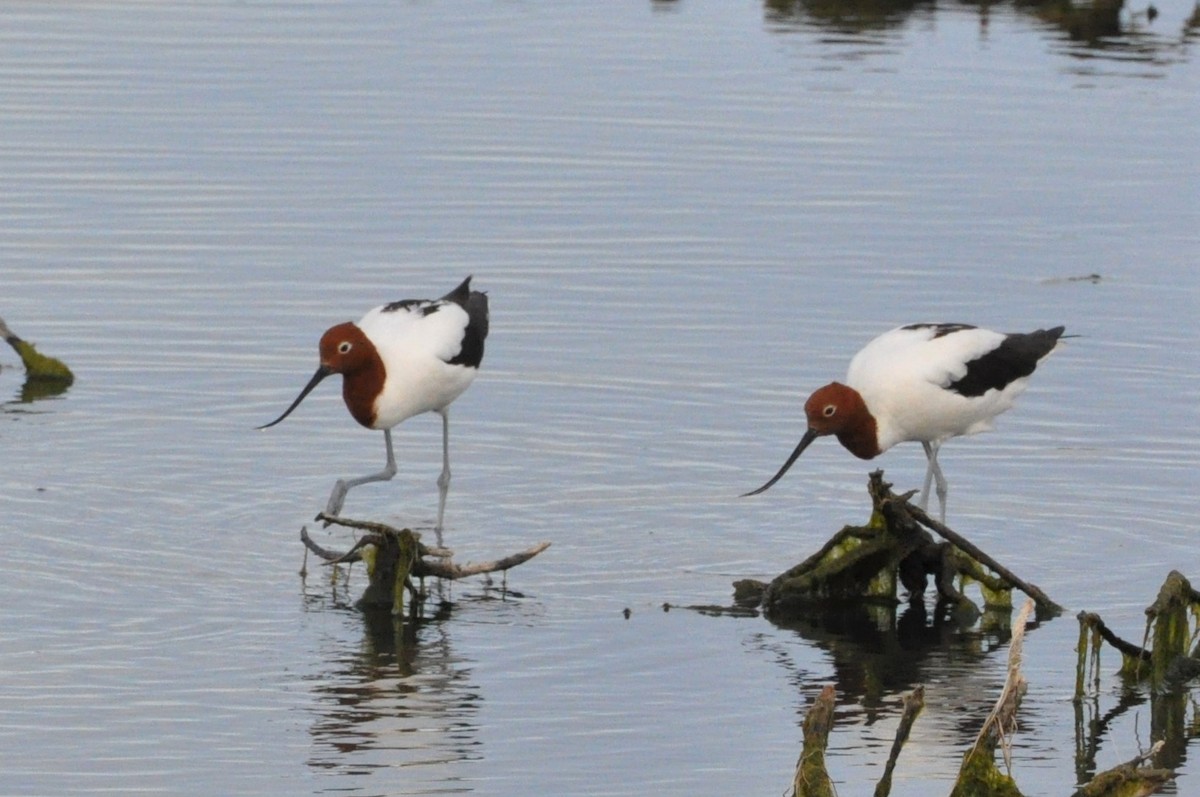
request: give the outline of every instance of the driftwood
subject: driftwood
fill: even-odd
[[[814,605],[825,607],[838,602],[898,603],[897,586],[904,586],[911,600],[920,600],[932,575],[940,600],[961,606],[974,606],[955,585],[955,580],[978,583],[986,606],[1011,609],[1011,591],[1017,588],[1035,601],[1040,616],[1054,616],[1064,610],[1035,585],[1026,582],[961,535],[908,502],[914,492],[895,495],[879,470],[870,473],[868,488],[874,509],[866,526],[848,526],[839,531],[812,556],[776,577],[770,584],[744,581],[735,584],[739,606],[759,602],[769,617],[777,620],[809,612]]]
[[[1142,765],[1158,756],[1166,744],[1160,740],[1153,745],[1150,750],[1125,763],[1099,774],[1087,784],[1076,791],[1072,797],[1146,797],[1155,793],[1165,784],[1174,778],[1174,773],[1167,769],[1146,768]]]
[[[996,704],[980,731],[973,746],[965,755],[951,797],[972,797],[977,794],[992,797],[1020,797],[1020,792],[1011,776],[1011,757],[1010,738],[1016,727],[1016,713],[1027,690],[1027,683],[1020,671],[1026,625],[1033,609],[1033,602],[1030,598],[1025,604],[1015,621],[1010,646],[1006,680]],[[1001,772],[996,764],[995,754],[998,747],[1002,751],[1006,772]]]
[[[21,401],[28,402],[61,394],[74,382],[74,375],[66,365],[58,359],[41,354],[32,344],[18,336],[0,318],[0,338],[4,339],[19,355],[26,370],[26,381],[22,389]]]
[[[1021,672],[1023,642],[1026,625],[1035,607],[1031,598],[1025,604],[1014,622],[1009,657],[1008,674],[1000,696],[971,748],[966,753],[950,797],[1023,797],[1012,776],[1009,740],[1016,727],[1016,714],[1026,690],[1026,682]],[[793,782],[793,797],[823,797],[834,794],[832,782],[823,764],[834,710],[834,688],[830,685],[824,688],[805,717],[803,748]],[[1161,741],[1147,753],[1095,776],[1072,797],[1144,797],[1153,793],[1175,775],[1169,770],[1141,766],[1159,753],[1163,745]],[[905,700],[905,708],[884,775],[874,791],[875,797],[887,797],[890,791],[891,775],[898,755],[923,704],[924,687],[919,686]],[[1002,752],[1006,771],[1002,773],[996,763],[996,749]]]
[[[420,606],[424,596],[412,581],[430,577],[452,580],[494,572],[504,572],[533,558],[551,545],[547,541],[528,549],[496,560],[458,565],[452,561],[453,551],[426,546],[420,540],[420,535],[409,529],[396,529],[383,523],[346,519],[320,513],[315,520],[361,530],[366,532],[349,551],[338,553],[324,548],[312,540],[304,526],[301,530],[301,542],[328,565],[365,562],[370,582],[357,604],[364,607],[390,606],[393,615],[403,615],[405,592],[411,596],[414,611]]]
[[[1081,612],[1076,616],[1080,624],[1075,700],[1081,700],[1085,693],[1086,672],[1090,667],[1093,684],[1098,678],[1101,643],[1106,642],[1122,655],[1121,674],[1135,680],[1146,680],[1153,693],[1169,692],[1200,674],[1200,641],[1189,651],[1192,640],[1200,638],[1200,594],[1180,572],[1170,571],[1155,600],[1145,611],[1147,619],[1143,644],[1139,645],[1123,640],[1109,629],[1096,613]],[[1190,620],[1194,615],[1197,619],[1196,628],[1192,628]]]
[[[818,696],[804,718],[803,725],[803,743],[793,780],[793,797],[835,797],[835,791],[825,765],[825,752],[828,742],[828,734],[832,728],[835,703],[833,685],[826,685]]]
[[[1105,774],[1113,792],[1079,790],[1076,797],[1110,794],[1150,795],[1158,784],[1173,778],[1172,770],[1184,764],[1189,743],[1200,737],[1200,725],[1187,719],[1188,710],[1195,707],[1189,689],[1183,688],[1200,676],[1200,595],[1179,571],[1170,571],[1153,603],[1145,610],[1146,622],[1142,644],[1130,642],[1113,633],[1096,613],[1082,612],[1077,616],[1080,625],[1075,696],[1076,723],[1081,739],[1077,744],[1083,764],[1090,766],[1098,751],[1103,734],[1116,718],[1142,703],[1140,686],[1149,688],[1150,738],[1160,740],[1148,753]],[[1099,676],[1101,651],[1106,643],[1121,655],[1119,674],[1127,683],[1126,697],[1102,717],[1099,713],[1100,691]],[[1140,766],[1149,761],[1151,768]]]

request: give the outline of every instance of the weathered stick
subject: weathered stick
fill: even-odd
[[[895,766],[902,748],[910,734],[912,726],[924,706],[924,685],[918,685],[909,695],[904,698],[904,708],[885,770],[884,774],[874,792],[874,797],[889,797],[892,781],[892,777]]]
[[[828,735],[832,727],[834,707],[834,687],[826,684],[807,713],[803,722],[804,739],[793,782],[793,797],[835,797],[835,792],[825,766],[824,756],[828,741]]]
[[[1027,688],[1027,683],[1020,670],[1023,656],[1023,644],[1027,622],[1033,612],[1034,602],[1032,598],[1028,598],[1014,621],[1010,645],[1007,677],[995,707],[983,725],[972,748],[965,755],[951,797],[967,797],[971,795],[986,794],[995,797],[1019,796],[1020,792],[1011,776],[1011,756],[1009,737],[1016,724],[1016,713]],[[1008,773],[1000,773],[995,763],[995,749],[1000,746]]]
[[[552,543],[542,542],[524,551],[507,556],[500,559],[463,565],[457,565],[450,561],[439,562],[433,561],[425,561],[422,568],[423,574],[454,580],[479,574],[504,571],[528,561],[549,547]]]
[[[931,518],[924,510],[909,504],[907,508],[914,519],[964,551],[969,555],[990,568],[1003,578],[1020,589],[1040,606],[1057,614],[1063,613],[1064,608],[1053,601],[1035,585],[1027,583],[984,552],[964,537],[942,523]]]
[[[302,526],[300,533],[300,538],[306,548],[328,563],[333,563],[340,560],[347,562],[352,561],[358,561],[358,559],[347,559],[348,554],[341,554],[324,548],[311,539],[307,531],[307,526]]]
[[[339,525],[350,528],[354,528],[379,534],[384,534],[398,531],[387,524],[371,521],[363,521],[328,515],[322,511],[313,519],[328,524]],[[421,543],[421,555],[443,558],[449,558],[453,556],[453,550],[441,547],[430,547]],[[420,533],[412,532],[419,539]],[[301,535],[303,540],[306,535]]]
[[[1132,658],[1144,661],[1149,661],[1152,655],[1150,651],[1138,645],[1127,641],[1121,638],[1108,628],[1099,615],[1091,612],[1081,612],[1076,616],[1080,623],[1095,630],[1099,636],[1123,654]]]

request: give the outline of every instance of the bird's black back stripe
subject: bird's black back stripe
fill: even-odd
[[[382,308],[382,312],[393,312],[401,310],[419,310],[423,316],[428,316],[438,311],[448,302],[453,302],[469,312],[468,304],[473,294],[470,290],[470,284],[472,277],[468,276],[461,284],[438,300],[420,299],[406,299],[393,302],[386,305]]]
[[[1028,376],[1033,373],[1039,361],[1053,349],[1065,330],[1063,326],[1047,330],[1040,330],[1030,333],[1008,334],[997,348],[967,363],[967,371],[963,377],[947,386],[948,389],[966,397],[980,396],[992,389],[1002,389],[1018,379]]]
[[[408,299],[393,302],[383,307],[383,312],[394,312],[403,310],[420,312],[424,316],[428,316],[451,304],[457,305],[467,312],[468,320],[461,349],[457,355],[447,362],[452,365],[461,365],[478,368],[482,361],[484,350],[484,341],[488,335],[489,321],[488,299],[485,293],[469,290],[472,277],[468,276],[461,284],[438,300]]]
[[[382,309],[383,312],[394,312],[402,310],[418,310],[423,316],[427,316],[438,311],[443,305],[442,303],[430,300],[416,299],[405,299],[385,305]]]
[[[930,329],[934,330],[933,338],[935,339],[952,333],[976,328],[975,326],[967,324],[955,323],[912,323],[901,328],[905,330],[911,330]]]

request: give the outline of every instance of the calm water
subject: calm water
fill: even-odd
[[[0,792],[4,794],[782,794],[792,779],[804,709],[825,682],[842,690],[829,764],[842,795],[867,794],[881,774],[902,694],[925,682],[928,705],[901,760],[893,795],[943,794],[1003,679],[1003,639],[977,631],[882,655],[873,641],[660,607],[728,603],[733,579],[772,576],[811,553],[836,528],[865,517],[865,464],[823,440],[767,495],[735,499],[774,472],[802,432],[801,400],[878,332],[914,319],[969,321],[1012,331],[1059,323],[1080,336],[1047,362],[997,433],[945,446],[951,524],[1072,610],[1097,610],[1126,638],[1140,639],[1143,611],[1172,567],[1200,579],[1193,496],[1200,457],[1198,43],[1187,0],[1124,9],[1119,30],[1100,37],[1010,6],[863,5],[850,12],[818,3],[6,4],[0,15],[0,317],[79,376],[64,395],[23,403],[20,360],[0,350],[0,496],[5,564],[0,584]],[[548,552],[510,574],[508,597],[477,581],[453,585],[413,637],[350,608],[366,579],[299,578],[299,529],[324,504],[333,479],[379,468],[383,441],[352,423],[329,384],[281,426],[260,434],[312,374],[320,331],[390,299],[439,295],[469,273],[492,296],[492,332],[482,375],[454,408],[447,544],[471,561],[551,540]],[[1028,795],[1067,795],[1077,780],[1072,693],[1076,626],[1069,613],[1030,634],[1015,776]],[[428,528],[435,513],[440,426],[435,416],[411,419],[398,432],[399,477],[351,492],[345,514]],[[1121,692],[1111,654],[1092,711],[1111,722],[1094,758],[1101,769],[1132,757],[1149,736],[1149,708]],[[918,486],[924,460],[918,447],[901,446],[878,461],[898,487]],[[1180,795],[1200,789],[1195,742],[1180,751]]]

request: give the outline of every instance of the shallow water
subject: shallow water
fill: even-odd
[[[1003,634],[953,633],[888,660],[882,684],[869,668],[874,642],[661,606],[729,603],[733,579],[774,576],[865,512],[865,473],[879,465],[899,487],[919,486],[924,457],[911,445],[866,464],[821,440],[769,494],[737,500],[776,470],[802,431],[801,401],[874,335],[899,323],[934,318],[1019,330],[1061,323],[1078,336],[1046,362],[997,432],[945,446],[950,523],[1071,610],[1030,633],[1014,776],[1027,794],[1068,794],[1076,781],[1073,611],[1094,609],[1130,640],[1168,570],[1200,574],[1190,496],[1197,471],[1198,345],[1197,62],[1185,3],[1123,11],[1123,34],[1086,42],[1011,6],[914,6],[836,15],[816,4],[660,3],[598,7],[555,4],[50,4],[0,9],[1,318],[78,374],[65,394],[23,403],[20,360],[0,351],[0,491],[7,559],[0,598],[0,786],[4,794],[421,794],[781,794],[791,781],[804,709],[826,682],[842,694],[829,762],[841,794],[868,793],[882,772],[901,696],[922,681],[928,705],[899,764],[893,795],[943,794],[1004,676]],[[322,385],[286,423],[260,434],[312,374],[320,331],[391,299],[440,295],[468,273],[491,295],[492,329],[482,375],[454,407],[446,543],[472,561],[551,541],[548,552],[510,573],[507,596],[476,581],[452,586],[412,639],[350,608],[366,579],[299,578],[299,530],[323,504],[334,479],[379,468],[383,441],[351,422],[334,387]],[[435,516],[440,426],[435,416],[410,419],[396,433],[401,475],[351,492],[344,513],[427,529]],[[1109,655],[1094,711],[1116,714],[1095,758],[1101,769],[1134,756],[1151,726],[1145,703],[1128,708]],[[1198,778],[1183,749],[1178,794]]]

